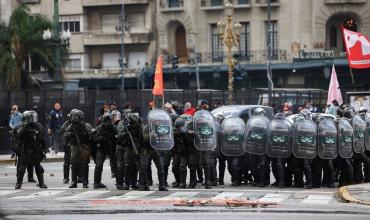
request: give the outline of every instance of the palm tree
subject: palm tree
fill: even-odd
[[[21,87],[22,73],[25,73],[24,66],[29,56],[33,57],[41,61],[41,65],[46,67],[48,70],[53,71],[54,67],[53,50],[42,38],[43,31],[51,28],[52,24],[45,16],[39,15],[30,15],[27,7],[22,5],[14,10],[11,16],[8,24],[0,24],[0,76],[2,75],[5,87],[16,89],[20,89]]]

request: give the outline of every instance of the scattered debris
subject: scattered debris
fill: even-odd
[[[183,200],[173,204],[175,205],[173,206],[225,206],[230,208],[233,207],[251,207],[255,208],[258,207],[277,206],[277,203],[271,202],[262,202],[254,200],[250,200],[245,198],[235,199],[230,199],[227,198],[223,199],[219,199],[199,200]]]
[[[357,198],[349,192],[348,187],[353,187],[351,186],[342,186],[344,187],[340,187],[337,193],[336,197],[341,200],[345,202],[351,203],[355,203],[367,205],[370,205],[370,201],[361,200]]]

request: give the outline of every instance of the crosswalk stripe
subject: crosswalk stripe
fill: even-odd
[[[307,198],[305,198],[302,202],[302,203],[307,204],[319,204],[324,205],[328,204],[333,197],[334,196],[324,195],[308,195]]]
[[[228,198],[230,199],[235,198],[242,197],[244,193],[232,192],[223,192],[211,198],[212,199],[224,199]]]
[[[30,194],[31,195],[21,196],[17,196],[9,198],[10,199],[27,199],[40,198],[44,197],[53,196],[61,193],[65,191],[58,191],[52,190],[54,191],[49,190],[45,190],[45,191],[38,192]]]
[[[267,194],[261,198],[256,201],[263,202],[267,202],[278,203],[283,201],[283,200],[288,198],[289,196],[289,194],[280,194],[276,193],[278,194]]]
[[[166,200],[183,199],[188,199],[192,197],[193,197],[199,193],[200,192],[177,192],[173,193],[167,196],[155,199],[156,200]]]
[[[156,191],[131,191],[127,193],[124,193],[126,194],[110,197],[104,199],[106,200],[132,200],[140,198],[147,196],[148,196],[154,193]]]
[[[0,192],[0,196],[11,194],[19,191],[15,190],[1,190]]]
[[[80,200],[87,199],[88,199],[96,197],[102,194],[104,194],[110,192],[110,191],[101,191],[91,190],[93,191],[88,191],[80,193],[70,196],[55,198],[57,200],[77,200],[82,199]]]

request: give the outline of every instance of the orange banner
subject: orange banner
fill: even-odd
[[[164,86],[163,81],[163,60],[162,55],[160,55],[157,60],[156,68],[155,72],[154,85],[152,93],[155,96],[162,96],[164,95],[163,90]]]

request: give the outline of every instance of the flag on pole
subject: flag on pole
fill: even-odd
[[[160,55],[157,60],[156,68],[155,73],[154,81],[154,85],[152,93],[155,96],[162,96],[164,95],[163,90],[164,85],[163,84],[163,60],[162,55]]]
[[[348,62],[350,67],[356,69],[361,69],[370,68],[370,41],[367,37],[362,34],[358,32],[354,32],[346,29],[342,26],[342,28],[343,36],[347,54]]]
[[[334,100],[338,100],[337,101],[340,106],[343,102],[343,101],[340,89],[339,90],[339,85],[336,72],[334,65],[333,64],[331,76],[328,93],[327,105],[332,104],[333,99]]]

